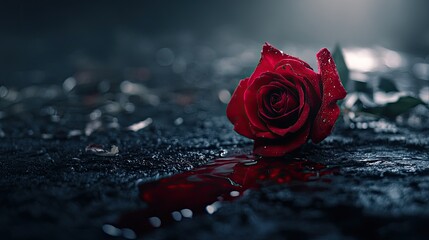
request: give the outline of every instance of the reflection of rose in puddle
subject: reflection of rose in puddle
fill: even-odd
[[[295,181],[308,181],[315,180],[325,175],[334,174],[337,170],[321,164],[302,159],[293,159],[289,160],[257,159],[253,156],[242,155],[228,158],[219,158],[208,164],[190,171],[151,182],[144,183],[139,186],[140,198],[147,204],[147,208],[124,214],[114,226],[107,224],[103,226],[103,231],[109,235],[119,236],[141,234],[165,225],[206,212],[212,214],[220,207],[221,202],[234,200],[244,194],[246,190],[259,188],[271,184],[280,184]]]

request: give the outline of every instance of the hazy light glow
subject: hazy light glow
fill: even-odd
[[[376,53],[371,49],[367,48],[345,48],[344,51],[345,59],[346,63],[350,70],[358,71],[363,72],[371,72],[376,70],[380,67],[380,63]]]
[[[416,63],[412,68],[412,70],[416,77],[423,80],[429,80],[429,64],[427,63]]]
[[[345,59],[346,63],[350,70],[360,72],[371,72],[378,71],[387,70],[387,68],[394,68],[394,69],[406,67],[407,63],[403,55],[398,52],[386,48],[380,47],[376,47],[374,48],[345,48],[344,51]]]
[[[381,105],[389,103],[398,101],[399,98],[408,94],[404,92],[392,93],[387,93],[382,91],[378,91],[374,93],[374,102]]]
[[[206,210],[209,214],[213,214],[216,210],[212,205],[208,205],[207,207],[206,205]]]
[[[429,87],[424,87],[422,88],[421,89],[419,95],[419,96],[422,100],[423,101],[427,103],[429,103]]]
[[[153,227],[157,227],[156,228],[161,226],[161,220],[157,217],[152,217],[148,219],[150,220],[149,221]]]
[[[107,234],[113,236],[120,236],[121,234],[121,230],[112,225],[108,224],[104,224],[102,227],[102,230]]]
[[[212,214],[218,210],[220,208],[221,204],[221,203],[217,201],[218,202],[215,202],[211,204],[206,206],[206,209],[207,213]]]
[[[179,212],[181,212],[182,216],[188,218],[192,218],[193,214],[192,210],[188,209],[183,209]]]
[[[152,118],[148,118],[144,120],[134,124],[131,125],[126,129],[136,132],[144,128],[145,128],[151,124],[152,124],[153,121]]]
[[[391,50],[383,48],[381,48],[382,55],[384,64],[388,67],[391,68],[397,68],[404,67],[406,64],[406,62],[402,56],[398,52]]]
[[[159,65],[162,66],[168,66],[172,64],[173,64],[175,57],[174,53],[171,49],[167,48],[161,48],[163,49],[159,49],[156,54],[156,59]]]
[[[231,191],[230,194],[230,196],[235,197],[237,197],[241,194],[237,191]]]
[[[183,220],[182,219],[182,215],[181,213],[177,211],[173,211],[171,214],[174,220],[179,221]]]
[[[218,96],[219,100],[223,103],[228,104],[230,100],[231,96],[231,93],[226,89],[221,89],[223,90],[219,91]]]

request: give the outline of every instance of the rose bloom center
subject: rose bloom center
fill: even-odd
[[[298,107],[298,102],[294,93],[288,89],[284,88],[285,89],[277,88],[267,93],[263,99],[264,99],[264,112],[270,116],[270,117],[274,117],[283,115],[288,112]]]

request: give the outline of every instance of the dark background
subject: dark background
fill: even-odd
[[[410,52],[426,58],[429,51],[429,3],[423,0],[409,1],[390,0],[376,1],[344,1],[336,0],[314,1],[281,1],[277,0],[263,1],[252,0],[248,1],[165,1],[25,1],[1,1],[0,9],[0,81],[15,84],[34,78],[36,82],[55,81],[62,81],[83,64],[90,62],[104,65],[109,68],[148,64],[154,61],[153,51],[161,47],[178,45],[182,45],[191,38],[196,43],[207,43],[208,47],[217,48],[216,43],[223,42],[225,48],[232,43],[224,40],[236,36],[247,41],[255,41],[260,45],[266,41],[276,45],[295,43],[317,47],[332,46],[336,43],[340,43],[344,46],[380,46],[396,50]]]

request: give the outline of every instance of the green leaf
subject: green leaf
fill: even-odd
[[[386,77],[380,77],[379,85],[378,86],[381,91],[388,92],[399,92],[399,91],[394,82],[394,81]]]
[[[344,87],[347,88],[347,85],[349,81],[349,70],[346,64],[342,50],[339,44],[336,44],[332,55],[338,71],[341,81]]]
[[[421,99],[411,96],[401,96],[396,102],[388,103],[382,106],[379,106],[365,109],[364,111],[367,112],[381,116],[391,118],[393,118],[404,113],[417,106],[418,105],[422,104],[428,107]]]

